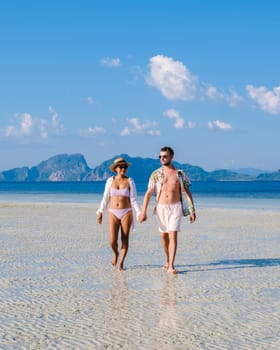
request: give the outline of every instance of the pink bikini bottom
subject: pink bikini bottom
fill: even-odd
[[[120,220],[130,211],[133,209],[131,208],[117,209],[113,209],[109,208],[108,210]]]

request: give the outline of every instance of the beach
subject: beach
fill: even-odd
[[[87,203],[2,203],[0,205],[0,259],[1,263],[0,280],[0,349],[171,349],[193,350],[200,349],[259,349],[280,350],[280,234],[280,214],[278,210],[226,208],[197,208],[197,222],[191,225],[186,217],[178,239],[178,249],[175,263],[179,275],[168,275],[163,267],[164,257],[160,238],[153,215],[149,212],[148,222],[138,224],[130,236],[130,246],[125,263],[126,271],[119,271],[110,265],[112,255],[108,240],[108,228],[106,215],[102,226],[96,223],[97,204]]]

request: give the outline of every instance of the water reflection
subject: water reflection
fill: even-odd
[[[175,278],[170,276],[167,276],[163,285],[159,307],[159,326],[164,327],[168,327],[169,329],[181,327],[182,321],[180,317],[180,312],[178,308],[178,305],[176,289],[177,282]]]

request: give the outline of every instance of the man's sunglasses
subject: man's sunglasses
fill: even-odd
[[[168,156],[166,155],[159,155],[158,158],[161,159],[167,159]]]

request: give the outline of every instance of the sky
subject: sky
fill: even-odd
[[[132,157],[157,157],[162,146],[170,146],[175,150],[175,161],[201,166],[204,170],[251,168],[273,171],[280,169],[280,66],[280,2],[276,0],[106,0],[71,0],[65,1],[39,0],[0,0],[0,171],[23,166],[33,166],[57,154],[82,153],[91,168],[119,154],[125,153]]]

